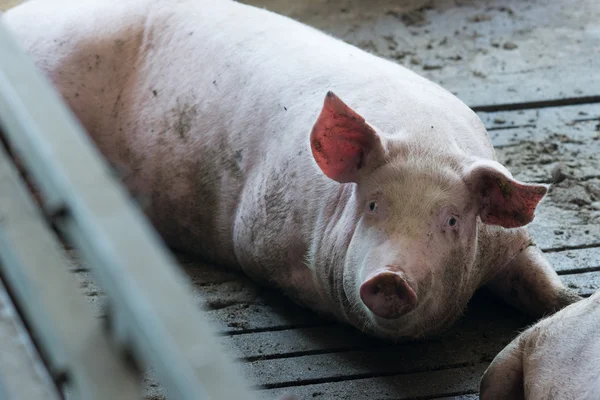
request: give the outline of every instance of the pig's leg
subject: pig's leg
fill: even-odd
[[[487,285],[491,290],[506,300],[510,304],[535,316],[551,314],[581,299],[574,291],[564,286],[560,279],[539,248],[534,245],[529,245],[502,270],[497,273]]]
[[[514,340],[499,353],[487,369],[480,384],[480,400],[524,400],[523,354],[523,344],[522,335]]]

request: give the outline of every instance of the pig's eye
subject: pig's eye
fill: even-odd
[[[376,212],[377,210],[377,202],[375,201],[371,201],[369,204],[369,211],[372,212]]]
[[[456,228],[458,225],[458,218],[455,216],[449,216],[445,224],[451,228]]]

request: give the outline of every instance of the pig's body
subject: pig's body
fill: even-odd
[[[61,2],[29,1],[6,14],[5,21],[64,97],[110,162],[125,169],[128,188],[151,197],[147,214],[170,245],[199,254],[216,263],[240,268],[256,279],[275,285],[297,300],[317,310],[334,315],[372,333],[385,336],[414,336],[430,333],[456,319],[475,289],[491,280],[494,289],[515,304],[536,313],[551,312],[577,299],[567,292],[521,226],[529,222],[545,188],[515,186],[515,193],[522,189],[528,205],[484,217],[481,210],[490,200],[480,200],[478,189],[468,195],[472,164],[495,159],[485,128],[473,112],[449,92],[402,67],[369,54],[305,26],[269,12],[228,1],[74,1]],[[332,155],[319,159],[320,145],[340,117],[343,129],[364,136],[356,165],[340,165],[347,172],[338,173],[328,163],[345,162],[336,144]],[[462,231],[444,225],[448,219],[429,199],[456,204]],[[382,184],[386,199],[369,202],[371,186]],[[508,180],[514,182],[506,170],[493,164],[493,169]],[[322,102],[328,90],[335,92],[345,104],[332,95]],[[365,204],[372,205],[372,216],[365,217]],[[388,180],[402,188],[387,189]],[[378,278],[365,287],[369,275]],[[322,125],[314,123],[320,115],[324,117]],[[448,239],[447,227],[457,239]]]
[[[517,400],[521,399],[536,400],[554,399],[561,400],[589,400],[600,399],[600,321],[600,291],[589,298],[572,305],[541,321],[521,334],[498,355],[485,373],[481,386],[481,400]]]

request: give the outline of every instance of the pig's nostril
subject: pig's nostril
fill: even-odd
[[[417,299],[416,294],[403,277],[399,273],[388,271],[384,271],[373,276],[363,283],[360,288],[360,297],[364,304],[376,315],[382,318],[389,319],[394,319],[399,317],[411,310],[416,305]]]

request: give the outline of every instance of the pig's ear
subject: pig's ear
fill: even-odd
[[[330,178],[341,183],[357,181],[360,170],[368,164],[372,164],[383,157],[383,145],[380,137],[371,126],[367,124],[364,118],[359,115],[344,103],[331,90],[326,96],[322,110],[312,130],[310,137],[311,147],[313,156],[323,173]]]
[[[465,174],[465,180],[479,205],[479,214],[482,221],[487,224],[498,225],[508,228],[520,227],[529,223],[533,220],[536,207],[547,192],[548,188],[546,185],[522,183],[514,179],[508,171],[499,163],[489,160],[478,160],[469,166]]]

